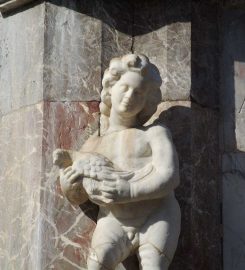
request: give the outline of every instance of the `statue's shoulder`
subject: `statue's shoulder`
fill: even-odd
[[[171,137],[171,133],[168,127],[161,123],[156,123],[158,124],[152,124],[148,126],[145,129],[146,134],[147,132],[148,137],[153,139],[160,136],[161,137]]]
[[[86,152],[90,152],[94,147],[96,143],[97,143],[100,138],[100,137],[96,131],[95,133],[90,136],[85,142],[82,146],[81,150],[80,151]]]

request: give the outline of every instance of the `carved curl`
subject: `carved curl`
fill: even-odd
[[[102,82],[102,87],[100,108],[101,116],[101,123],[104,130],[108,128],[108,119],[110,115],[111,105],[111,89],[118,80],[120,80],[121,76],[127,72],[127,71],[136,72],[140,74],[145,78],[146,86],[148,92],[148,96],[146,104],[143,110],[138,115],[139,124],[142,125],[153,115],[157,108],[158,103],[161,99],[160,87],[162,82],[159,73],[158,69],[153,65],[145,55],[128,54],[120,58],[114,58],[110,61],[109,68],[105,70]]]

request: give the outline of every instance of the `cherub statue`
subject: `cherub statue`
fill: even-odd
[[[105,72],[102,83],[103,87],[100,108],[104,131],[100,136],[91,136],[85,143],[79,152],[57,149],[54,153],[54,163],[60,167],[60,181],[63,192],[70,202],[74,204],[81,204],[89,199],[100,207],[97,223],[92,239],[91,251],[87,264],[89,270],[112,270],[130,255],[136,253],[138,257],[141,270],[167,270],[175,252],[180,230],[180,209],[173,190],[179,185],[179,177],[178,158],[168,128],[159,124],[143,125],[156,110],[154,99],[158,96],[161,82],[157,69],[145,55],[128,54],[122,57],[112,59],[108,68]]]

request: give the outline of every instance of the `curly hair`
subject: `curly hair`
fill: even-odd
[[[102,82],[101,101],[100,106],[100,110],[102,118],[101,121],[108,121],[112,104],[111,103],[111,89],[117,81],[119,81],[122,75],[129,71],[134,72],[140,74],[145,78],[146,86],[148,89],[148,97],[145,106],[142,111],[138,114],[138,118],[139,124],[143,125],[153,114],[156,110],[159,102],[161,93],[160,94],[161,78],[158,69],[153,65],[145,55],[128,54],[119,58],[114,58],[110,61],[109,68],[105,70]],[[102,123],[102,126],[108,128],[108,123]]]

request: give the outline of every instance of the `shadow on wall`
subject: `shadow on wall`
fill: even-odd
[[[221,191],[219,143],[219,111],[220,107],[219,98],[219,84],[220,76],[219,65],[220,57],[219,28],[218,21],[221,1],[213,1],[192,1],[192,15],[191,23],[192,27],[191,36],[191,112],[191,133],[192,139],[191,144],[192,168],[191,191],[190,222],[191,226],[190,231],[191,244],[190,248],[191,258],[191,267],[186,269],[200,270],[209,269],[222,270],[222,254],[220,224],[222,223],[220,210],[221,196]]]
[[[186,6],[182,4],[180,0],[169,1],[153,0],[144,0],[142,1],[138,0],[116,1],[111,0],[79,1],[71,1],[65,0],[61,1],[57,0],[47,0],[52,4],[65,7],[100,20],[105,24],[125,34],[132,36],[142,35],[156,30],[166,25],[176,22],[189,21],[189,14],[188,9],[185,9]]]
[[[244,49],[245,43],[245,12],[241,10],[227,10],[223,12],[222,53],[222,62],[221,71],[222,77],[220,97],[222,108],[223,123],[222,138],[222,150],[225,152],[233,152],[240,151],[245,145],[244,139],[239,137],[239,135],[244,135],[242,127],[242,123],[240,122],[244,110],[245,92],[244,88],[245,86],[245,53]]]
[[[189,8],[188,8],[190,1],[186,2],[183,6],[182,0],[167,0],[163,1],[159,0],[128,0],[124,1],[102,0],[87,1],[83,0],[79,1],[75,0],[48,0],[44,2],[48,2],[54,5],[64,7],[74,11],[100,20],[105,24],[125,34],[133,36],[143,35],[156,30],[166,25],[176,22],[187,22],[190,18]],[[12,11],[4,13],[4,18],[26,10],[40,4],[44,0],[39,0],[27,4]]]
[[[245,220],[244,208],[245,202],[245,181],[245,171],[244,167],[245,157],[245,121],[245,53],[244,49],[245,45],[245,13],[244,8],[226,6],[222,14],[222,31],[221,35],[222,47],[221,76],[221,87],[220,91],[221,109],[221,149],[223,160],[223,217],[224,245],[223,249],[224,253],[224,269],[236,269],[241,270],[245,268],[245,248],[244,244],[245,240],[244,236]]]

